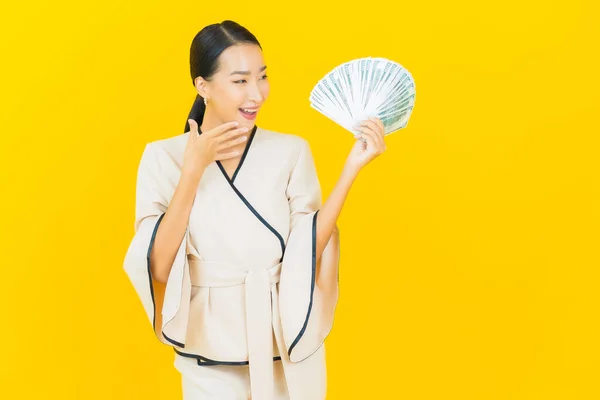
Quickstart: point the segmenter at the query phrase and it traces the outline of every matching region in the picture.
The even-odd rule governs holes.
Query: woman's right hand
[[[198,126],[195,120],[189,118],[190,132],[184,153],[183,173],[191,175],[193,177],[200,178],[204,170],[208,165],[217,160],[224,160],[234,158],[240,155],[239,151],[232,150],[231,148],[239,145],[247,140],[247,136],[241,136],[248,132],[248,128],[244,127],[238,128],[239,123],[236,121],[225,123],[214,128],[199,135]]]

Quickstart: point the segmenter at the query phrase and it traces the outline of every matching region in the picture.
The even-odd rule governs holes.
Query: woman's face
[[[220,54],[218,69],[210,81],[203,81],[200,85],[200,94],[208,99],[208,105],[206,113],[212,119],[211,124],[220,124],[232,121],[238,121],[241,126],[254,127],[258,111],[267,98],[270,89],[266,74],[266,67],[260,47],[253,44],[242,44],[229,47]]]

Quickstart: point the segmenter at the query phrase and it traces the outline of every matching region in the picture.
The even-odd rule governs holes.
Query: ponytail
[[[200,127],[202,124],[206,107],[205,106],[203,98],[198,94],[197,94],[185,124],[184,132],[188,132],[190,129],[188,119],[193,119]]]

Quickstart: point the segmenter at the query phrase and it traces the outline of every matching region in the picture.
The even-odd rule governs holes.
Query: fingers
[[[229,130],[228,132],[225,132],[219,136],[218,140],[219,142],[223,142],[228,141],[237,137],[247,132],[249,128],[245,127],[241,127],[233,130]]]
[[[373,117],[372,117],[365,121],[364,120],[365,125],[375,134],[374,140],[380,145],[381,145],[383,141],[382,132],[381,126],[377,123]]]
[[[195,140],[198,136],[198,125],[195,120],[191,119],[188,119],[188,123],[190,128],[189,133],[190,131],[190,135],[188,137],[188,142],[191,142]]]
[[[381,145],[381,149],[380,149],[382,152],[386,150],[385,137],[385,127],[383,123],[379,118],[375,117],[371,117],[370,120],[374,121],[380,129],[376,132],[378,132],[379,142]]]
[[[372,136],[373,140],[376,145],[378,152],[383,152],[386,148],[384,137],[385,128],[382,122],[379,118],[374,117],[370,117],[368,120],[364,120],[358,125],[358,129],[365,134]]]
[[[198,126],[197,122],[193,119],[188,119],[188,123],[190,128],[190,132],[194,132],[194,130],[197,134],[198,130]]]
[[[381,135],[384,136],[385,134],[385,128],[383,123],[380,118],[374,117],[370,117],[369,119],[373,121],[379,126]]]
[[[378,147],[377,146],[372,136],[372,135],[363,133],[358,136],[361,139],[367,144],[368,148],[372,149],[376,149]]]
[[[229,159],[234,158],[240,155],[240,152],[238,151],[229,151],[231,152],[219,153],[216,155],[215,160],[225,160]]]
[[[356,136],[360,139],[367,143],[368,147],[372,149],[376,149],[377,145],[374,139],[375,134],[364,127],[359,127],[358,130],[362,132],[364,132]]]
[[[207,136],[213,137],[218,136],[232,129],[237,127],[240,123],[236,121],[232,121],[220,125],[210,130],[205,133]]]
[[[222,151],[238,145],[246,141],[247,140],[247,136],[240,136],[242,137],[237,137],[223,142],[218,145],[217,151]]]
[[[363,122],[356,128],[365,135],[371,137],[371,138],[373,142],[373,148],[379,149],[381,146],[380,139],[379,141],[378,135],[373,127],[373,125],[377,125],[373,122],[369,120],[370,124],[367,122]]]

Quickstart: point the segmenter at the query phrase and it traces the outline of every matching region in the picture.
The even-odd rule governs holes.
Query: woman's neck
[[[199,128],[201,132],[205,132],[215,128],[224,123],[224,122],[220,121],[214,113],[212,113],[208,110],[206,110],[203,119]]]

